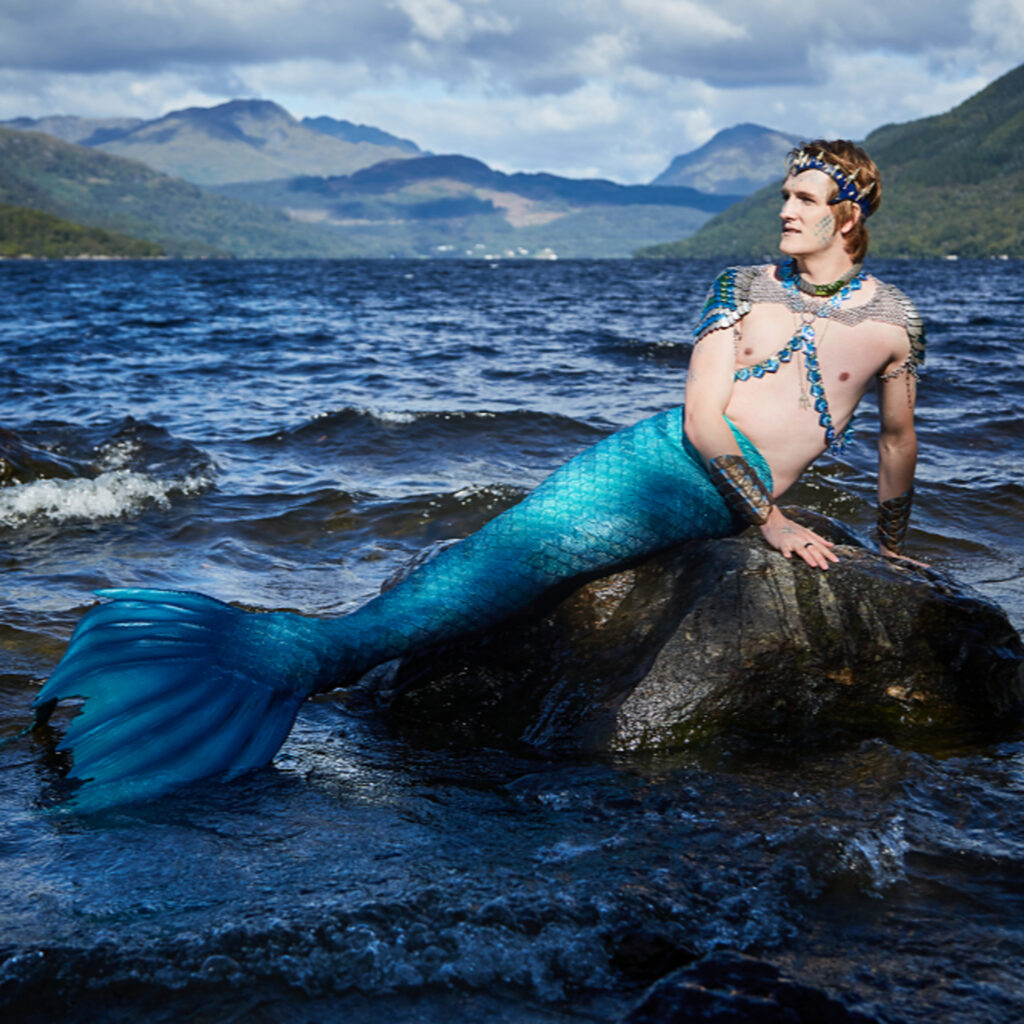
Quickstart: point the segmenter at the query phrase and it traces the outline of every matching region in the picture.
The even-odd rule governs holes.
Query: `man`
[[[878,383],[880,422],[878,490],[880,551],[887,556],[900,556],[910,514],[917,447],[913,416],[918,363],[924,359],[923,334],[915,308],[901,292],[860,271],[868,240],[865,222],[881,202],[881,184],[876,166],[862,150],[848,142],[818,140],[790,153],[782,195],[780,250],[792,259],[781,266],[731,268],[716,281],[697,329],[685,400],[685,434],[702,455],[720,492],[746,521],[758,525],[766,541],[788,558],[795,554],[822,570],[837,559],[828,540],[783,516],[772,498],[787,490],[822,451],[840,448],[858,403],[874,380]],[[725,417],[752,441],[771,469],[771,480],[762,480],[742,455]]]

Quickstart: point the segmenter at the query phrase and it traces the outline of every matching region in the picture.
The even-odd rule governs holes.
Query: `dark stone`
[[[678,945],[667,936],[642,926],[631,928],[625,928],[610,937],[610,962],[628,981],[646,985],[676,969],[692,963],[698,955],[687,947]]]
[[[84,469],[69,459],[34,446],[9,429],[0,427],[0,486],[23,484],[39,479],[68,479],[83,475]]]
[[[786,978],[771,964],[738,954],[718,953],[707,957],[660,980],[647,991],[641,1001],[623,1020],[623,1024],[691,1024],[707,1021],[717,1024],[877,1024],[876,1018],[849,1008],[837,998],[823,991]]]
[[[1019,721],[1024,695],[1024,645],[1000,608],[940,571],[886,559],[867,550],[840,524],[802,509],[787,511],[836,541],[841,562],[824,572],[770,550],[754,530],[734,538],[692,542],[659,554],[641,564],[598,578],[490,633],[405,658],[376,696],[389,720],[403,735],[424,742],[591,752],[673,748],[707,736],[728,733],[760,742],[877,736],[897,742],[982,731]]]

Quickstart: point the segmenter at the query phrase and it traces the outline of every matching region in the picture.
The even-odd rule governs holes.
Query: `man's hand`
[[[814,531],[786,517],[776,506],[772,506],[768,520],[760,526],[762,535],[768,544],[789,559],[795,553],[809,565],[822,569],[827,569],[830,562],[834,563],[839,561],[838,556],[831,550],[835,545]]]

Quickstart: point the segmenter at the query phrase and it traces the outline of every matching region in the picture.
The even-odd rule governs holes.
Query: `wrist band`
[[[913,486],[901,495],[878,503],[877,534],[880,544],[890,551],[898,554],[902,552],[903,546],[909,523],[913,497]]]
[[[732,511],[751,524],[760,525],[767,521],[773,503],[771,495],[753,467],[740,455],[727,454],[713,458],[708,464],[709,477]]]

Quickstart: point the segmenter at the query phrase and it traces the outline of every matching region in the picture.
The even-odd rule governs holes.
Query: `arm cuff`
[[[740,455],[727,454],[713,458],[708,464],[709,477],[732,511],[752,525],[760,525],[767,521],[773,503],[771,495],[754,468]]]
[[[902,553],[911,513],[913,494],[913,486],[901,495],[879,503],[877,523],[877,535],[880,544],[893,553]]]

